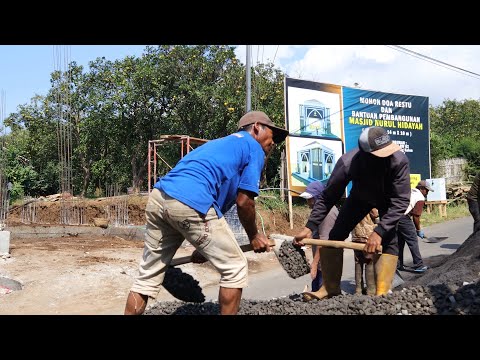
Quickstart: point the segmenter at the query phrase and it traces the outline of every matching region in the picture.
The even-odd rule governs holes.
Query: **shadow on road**
[[[442,244],[441,246],[440,244],[440,248],[448,249],[452,249],[454,250],[458,249],[461,245],[462,244]]]
[[[181,269],[169,267],[166,271],[164,281],[162,285],[171,295],[180,300],[187,302],[201,303],[205,301],[205,296],[203,293],[202,288],[199,286],[199,282],[191,275],[182,271]]]

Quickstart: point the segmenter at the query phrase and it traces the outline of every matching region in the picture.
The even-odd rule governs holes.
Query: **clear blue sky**
[[[0,104],[0,109],[4,108],[5,116],[17,111],[17,106],[30,103],[30,99],[36,94],[46,95],[50,88],[50,75],[58,64],[59,60],[54,60],[54,45],[0,45],[0,90],[4,95],[4,104]],[[127,56],[140,56],[147,45],[76,45],[63,47],[65,50],[59,52],[58,45],[56,54],[65,53],[66,48],[70,48],[70,61],[74,61],[88,69],[88,62],[94,60],[98,57],[104,57],[108,60],[122,59]]]

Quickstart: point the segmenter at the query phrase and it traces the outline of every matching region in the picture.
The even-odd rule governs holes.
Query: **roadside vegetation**
[[[429,215],[424,208],[421,218],[421,223],[423,227],[426,227],[437,223],[441,223],[450,220],[452,220],[463,217],[471,216],[466,202],[462,202],[458,204],[447,205],[447,217],[444,217],[439,214],[438,209],[434,209]]]
[[[433,207],[432,212],[428,214],[425,207],[421,217],[421,223],[423,227],[427,227],[431,225],[459,218],[471,216],[466,202],[453,202],[447,206],[447,217],[441,216],[437,207]],[[289,219],[288,201],[282,201],[278,192],[269,191],[267,192],[262,191],[260,196],[257,199],[258,208],[261,209],[263,214],[271,212],[285,217],[285,219]],[[292,209],[293,209],[294,218],[302,223],[306,222],[310,213],[310,210],[303,199],[295,199]]]

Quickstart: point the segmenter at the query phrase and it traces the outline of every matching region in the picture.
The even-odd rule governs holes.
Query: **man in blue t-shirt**
[[[228,136],[210,141],[192,151],[179,161],[177,165],[154,185],[146,207],[147,228],[143,256],[139,266],[139,272],[128,296],[124,314],[143,314],[149,297],[156,298],[165,276],[165,272],[177,250],[185,239],[191,243],[199,253],[215,267],[220,274],[219,304],[221,314],[237,314],[243,289],[247,285],[248,265],[247,260],[226,221],[223,215],[236,203],[238,215],[255,252],[270,251],[269,243],[265,234],[258,232],[256,224],[255,198],[259,192],[260,177],[264,166],[265,156],[270,153],[275,143],[280,143],[287,137],[288,131],[278,127],[262,111],[251,111],[244,115],[238,123],[238,131]]]

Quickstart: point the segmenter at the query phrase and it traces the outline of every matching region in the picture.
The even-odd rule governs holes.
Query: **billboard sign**
[[[344,153],[358,146],[358,137],[363,129],[370,126],[380,126],[386,129],[393,141],[401,147],[410,161],[410,171],[414,178],[426,179],[430,177],[430,158],[428,110],[429,104],[428,97],[421,96],[387,93],[289,78],[285,78],[285,100],[286,126],[290,133],[286,143],[289,188],[297,192],[302,192],[308,183],[318,180],[326,184],[338,158]]]

